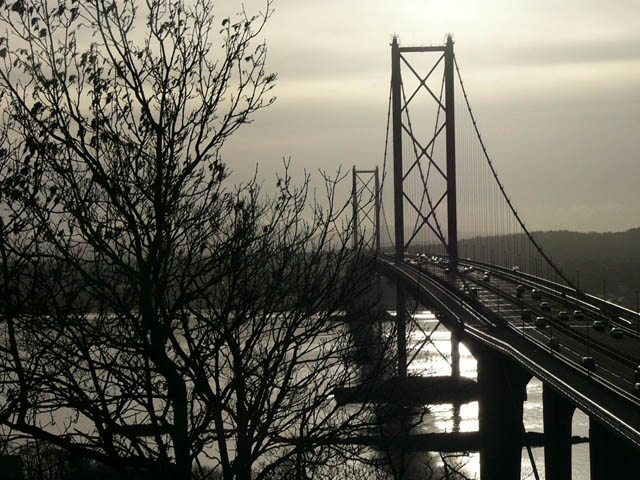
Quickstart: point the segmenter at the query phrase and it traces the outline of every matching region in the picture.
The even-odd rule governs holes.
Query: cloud
[[[590,40],[577,42],[542,42],[536,45],[527,44],[523,45],[511,45],[497,49],[496,54],[487,58],[489,65],[498,64],[513,66],[548,66],[553,68],[559,65],[606,63],[636,62],[640,61],[640,36],[623,38],[607,39],[599,41]]]

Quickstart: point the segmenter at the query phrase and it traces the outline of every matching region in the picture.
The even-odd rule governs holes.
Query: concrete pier
[[[478,381],[480,393],[479,410],[479,428],[481,437],[480,462],[481,480],[520,480],[521,464],[521,454],[524,436],[522,421],[523,403],[526,398],[526,386],[532,376],[522,369],[507,357],[487,348],[478,349]]]
[[[363,403],[367,402],[405,405],[454,404],[463,404],[478,400],[478,386],[474,380],[463,377],[435,376],[428,377],[414,376],[394,377],[375,383],[370,383],[355,387],[337,390],[334,397],[339,405],[350,403]]]
[[[606,428],[596,419],[590,417],[589,431],[590,437],[590,464],[591,480],[631,479],[640,478],[640,457],[637,452],[637,448],[634,448],[631,443],[614,434]]]
[[[570,480],[572,465],[572,422],[575,406],[573,405],[547,385],[543,385],[543,415],[545,439],[544,446],[545,468],[545,479],[550,480]]]

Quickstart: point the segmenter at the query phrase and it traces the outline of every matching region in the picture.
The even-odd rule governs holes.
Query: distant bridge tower
[[[380,229],[380,210],[381,206],[380,189],[380,183],[378,167],[373,170],[357,170],[354,165],[352,172],[353,178],[352,196],[353,214],[353,242],[354,248],[358,248],[361,244],[365,250],[372,251],[377,254],[380,253],[381,244]]]

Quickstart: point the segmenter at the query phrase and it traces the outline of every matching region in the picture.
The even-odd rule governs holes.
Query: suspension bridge
[[[529,446],[522,418],[527,383],[534,376],[543,381],[545,474],[548,480],[571,479],[571,429],[573,413],[577,407],[589,416],[591,479],[636,478],[640,469],[640,416],[640,315],[630,310],[584,292],[542,249],[515,207],[492,162],[473,113],[449,36],[443,46],[402,47],[394,37],[391,47],[391,83],[383,170],[353,170],[353,217],[354,241],[375,252],[376,271],[395,282],[398,361],[397,376],[407,377],[406,330],[411,319],[406,306],[408,295],[436,312],[441,323],[452,332],[451,379],[460,377],[458,342],[463,342],[478,362],[477,380],[479,409],[480,467],[482,479],[520,479],[522,448]]]

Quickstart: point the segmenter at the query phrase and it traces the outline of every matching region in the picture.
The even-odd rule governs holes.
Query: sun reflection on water
[[[407,346],[409,359],[413,358],[407,369],[409,375],[447,376],[451,374],[451,349],[450,334],[430,311],[419,311],[413,315],[416,325],[410,332]],[[429,405],[429,414],[424,417],[422,424],[416,429],[416,433],[461,432],[478,431],[478,401],[455,406],[451,404]],[[527,400],[523,406],[523,421],[527,431],[543,432],[542,383],[534,377],[527,386]],[[573,477],[588,480],[590,476],[589,467],[589,448],[588,444],[573,445],[572,453]],[[464,344],[460,344],[460,376],[477,379],[477,362]],[[573,419],[573,435],[588,437],[588,417],[577,409]],[[473,452],[464,460],[466,473],[471,478],[480,476],[479,453]],[[532,452],[540,479],[544,479],[544,455],[543,448],[533,448]],[[526,448],[522,448],[522,478],[534,478],[532,466]]]

